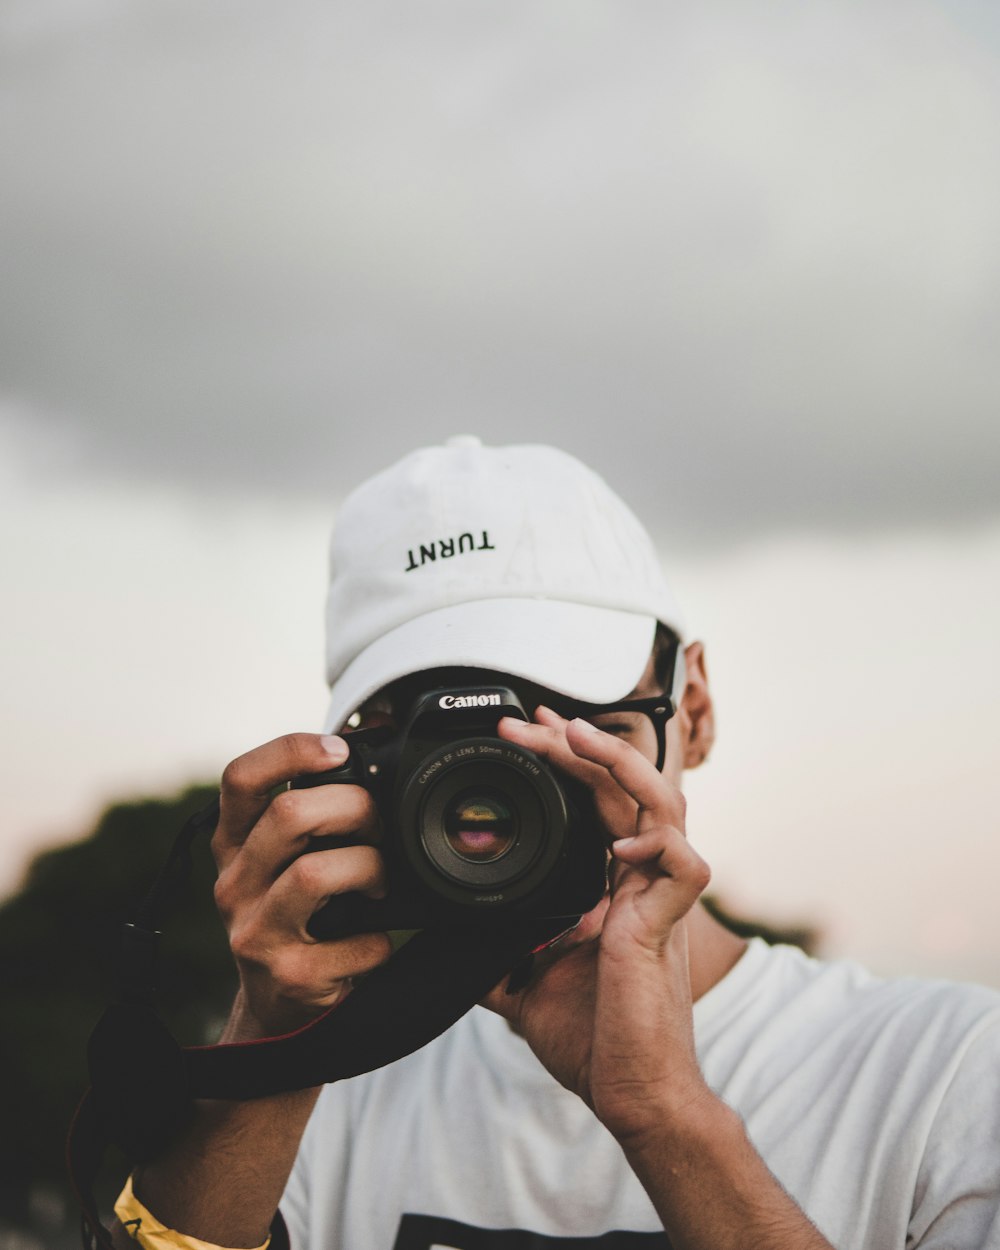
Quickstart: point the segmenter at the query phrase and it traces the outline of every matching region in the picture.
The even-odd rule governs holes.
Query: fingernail
[[[573,725],[586,731],[593,734],[596,734],[600,732],[593,724],[581,718],[575,718],[572,722]]]
[[[500,718],[499,724],[509,729],[523,729],[527,727],[526,722],[517,717],[507,716]]]
[[[542,713],[558,721],[563,722],[565,719],[552,709],[542,703],[536,706],[536,717],[538,713]]]
[[[324,751],[333,759],[338,762],[344,761],[347,757],[349,753],[348,745],[343,738],[333,735],[322,735],[320,738],[320,743]]]

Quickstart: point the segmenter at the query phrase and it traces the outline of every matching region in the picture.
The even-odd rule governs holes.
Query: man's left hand
[[[610,892],[560,944],[538,956],[536,972],[524,990],[510,996],[502,983],[485,999],[485,1005],[509,1019],[554,1076],[586,1101],[609,1130],[623,1143],[633,1142],[663,1126],[663,1118],[713,1096],[702,1078],[695,1054],[685,918],[709,881],[709,868],[687,842],[683,794],[632,746],[579,720],[569,722],[541,707],[533,724],[507,718],[501,722],[500,735],[523,746],[593,790],[597,812],[608,833],[611,847]]]

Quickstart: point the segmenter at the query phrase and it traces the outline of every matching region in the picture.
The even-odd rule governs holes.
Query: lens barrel
[[[412,868],[426,885],[449,901],[488,906],[519,901],[544,883],[564,852],[568,821],[565,795],[552,773],[535,754],[496,738],[472,738],[451,742],[426,756],[400,787],[398,809],[403,853]]]

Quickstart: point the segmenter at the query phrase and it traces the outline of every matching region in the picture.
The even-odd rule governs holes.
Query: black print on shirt
[[[613,1231],[594,1237],[555,1237],[514,1229],[490,1230],[477,1228],[455,1221],[438,1217],[407,1214],[402,1217],[393,1250],[671,1250],[665,1233],[644,1233]]]

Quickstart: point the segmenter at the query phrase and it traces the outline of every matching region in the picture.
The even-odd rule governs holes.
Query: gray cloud
[[[707,14],[678,4],[571,2],[459,3],[272,6],[186,0],[154,9],[17,0],[0,11],[5,66],[0,94],[0,369],[7,391],[41,423],[70,431],[77,471],[167,479],[199,488],[333,496],[392,454],[463,428],[497,439],[558,441],[601,467],[647,517],[663,507],[711,537],[767,528],[961,522],[996,513],[1000,454],[1000,256],[1000,30],[985,5],[900,2],[884,6],[729,4]]]

